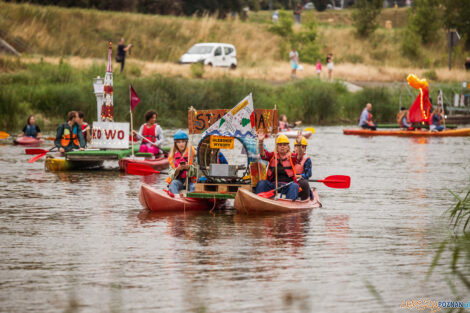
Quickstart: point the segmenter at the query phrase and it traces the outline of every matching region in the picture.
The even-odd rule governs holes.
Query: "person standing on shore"
[[[290,61],[292,72],[291,71],[291,76],[292,78],[296,78],[296,72],[298,68],[299,64],[299,55],[295,48],[292,48],[292,49],[289,54]]]
[[[117,51],[116,61],[119,63],[121,63],[121,71],[120,71],[122,74],[124,67],[125,63],[126,53],[132,46],[132,44],[126,45],[123,37],[121,37],[120,42],[118,46]]]
[[[302,7],[300,3],[298,3],[295,8],[293,13],[294,13],[295,18],[295,22],[296,24],[300,24],[301,23],[301,19]]]
[[[328,53],[326,59],[327,66],[328,72],[328,79],[331,83],[333,80],[333,76],[332,74],[334,66],[333,58],[333,54],[332,53]]]
[[[322,65],[320,59],[317,59],[316,68],[317,78],[320,79],[321,72],[322,70]]]

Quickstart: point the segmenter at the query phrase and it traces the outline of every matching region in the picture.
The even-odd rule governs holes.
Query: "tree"
[[[465,37],[466,41],[466,47],[470,49],[470,6],[468,0],[444,0],[440,2],[442,6],[443,4],[444,10],[443,17],[444,25],[447,29],[456,28],[461,36]]]
[[[413,3],[413,7],[408,21],[407,30],[408,31],[416,33],[420,38],[423,44],[427,44],[432,42],[437,38],[439,29],[442,27],[442,18],[440,13],[439,2],[438,0],[415,0]]]
[[[356,30],[358,37],[367,37],[371,35],[378,27],[378,23],[377,19],[381,12],[383,4],[382,0],[358,0],[355,5],[355,9],[352,15],[353,20]]]

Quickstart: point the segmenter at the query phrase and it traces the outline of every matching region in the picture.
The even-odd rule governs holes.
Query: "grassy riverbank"
[[[341,82],[329,83],[314,79],[299,80],[283,84],[274,84],[263,81],[224,77],[216,79],[190,79],[182,77],[167,77],[159,75],[144,77],[131,72],[114,76],[114,94],[116,121],[129,120],[129,104],[128,85],[131,81],[142,100],[135,113],[135,125],[143,123],[143,113],[151,107],[159,112],[159,122],[165,127],[187,127],[187,110],[191,105],[198,109],[219,108],[230,108],[249,93],[253,93],[255,106],[259,108],[272,108],[275,104],[282,114],[287,114],[291,120],[301,119],[305,124],[337,124],[346,123],[355,124],[362,108],[367,101],[374,104],[374,118],[380,122],[393,122],[399,105],[400,92],[404,103],[410,103],[417,93],[408,94],[405,90],[385,88],[368,88],[356,93],[350,93]],[[18,130],[25,122],[27,115],[34,114],[38,117],[39,125],[46,128],[52,128],[65,118],[67,112],[71,110],[81,110],[85,112],[88,121],[96,120],[96,101],[93,93],[92,78],[105,75],[105,64],[98,63],[78,69],[64,61],[58,64],[51,64],[46,62],[26,63],[0,57],[0,116],[4,117],[0,122],[0,129]],[[440,84],[431,89],[431,95],[435,97],[437,86],[445,90],[458,87],[458,84]]]

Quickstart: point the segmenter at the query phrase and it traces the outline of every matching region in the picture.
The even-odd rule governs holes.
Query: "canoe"
[[[102,168],[104,160],[98,161],[76,161],[66,160],[65,157],[55,157],[47,156],[45,162],[45,170],[53,172],[63,171],[76,170],[91,170],[98,169]]]
[[[37,138],[26,136],[21,136],[23,137],[18,137],[12,142],[17,145],[34,146],[40,146],[44,141],[43,137],[39,139]]]
[[[287,136],[289,138],[295,138],[297,137],[298,131],[292,130],[290,131],[279,132],[279,134],[283,134]],[[308,131],[303,131],[301,135],[308,139],[312,134],[312,132]]]
[[[143,207],[152,211],[174,211],[197,210],[211,210],[214,206],[214,200],[210,199],[194,198],[187,198],[179,195],[175,195],[172,197],[164,190],[160,189],[156,189],[146,184],[142,184],[139,194],[139,200]],[[225,200],[216,200],[216,206],[219,206],[225,202]]]
[[[349,135],[372,136],[390,136],[413,137],[447,137],[466,136],[470,136],[470,128],[465,128],[461,129],[446,130],[439,132],[435,132],[420,130],[409,131],[401,130],[380,130],[374,131],[366,129],[344,129],[342,134]]]
[[[376,126],[377,128],[386,129],[399,129],[403,128],[399,125],[397,124],[377,124]],[[449,129],[456,129],[457,127],[457,125],[453,124],[446,124],[446,128]],[[429,127],[428,125],[424,125],[423,128],[425,129],[429,129]]]
[[[126,171],[127,167],[128,164],[131,163],[145,165],[150,166],[154,169],[157,170],[163,170],[168,168],[169,166],[169,162],[167,156],[162,156],[162,157],[155,159],[150,159],[142,157],[137,157],[133,158],[131,157],[121,158],[118,163],[119,163],[119,167],[122,171]]]
[[[236,210],[242,213],[266,213],[270,212],[277,213],[283,213],[303,211],[312,209],[322,207],[319,198],[315,189],[313,189],[314,199],[292,201],[288,199],[267,199],[259,196],[245,189],[238,189],[234,202],[234,206]]]

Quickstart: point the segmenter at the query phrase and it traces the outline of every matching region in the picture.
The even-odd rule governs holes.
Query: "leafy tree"
[[[369,37],[378,27],[378,21],[377,19],[381,12],[383,4],[382,0],[358,0],[355,5],[355,9],[352,15],[353,20],[356,31],[358,36],[363,37]]]
[[[439,0],[415,0],[413,3],[413,7],[410,15],[407,27],[408,31],[416,33],[420,38],[423,44],[427,44],[430,43],[436,39],[438,35],[438,31],[442,26],[442,18],[440,13],[439,4]]]
[[[468,0],[444,0],[440,2],[442,6],[443,4],[444,10],[443,17],[444,25],[447,29],[456,28],[461,36],[465,37],[466,41],[466,47],[470,49],[470,6]]]

